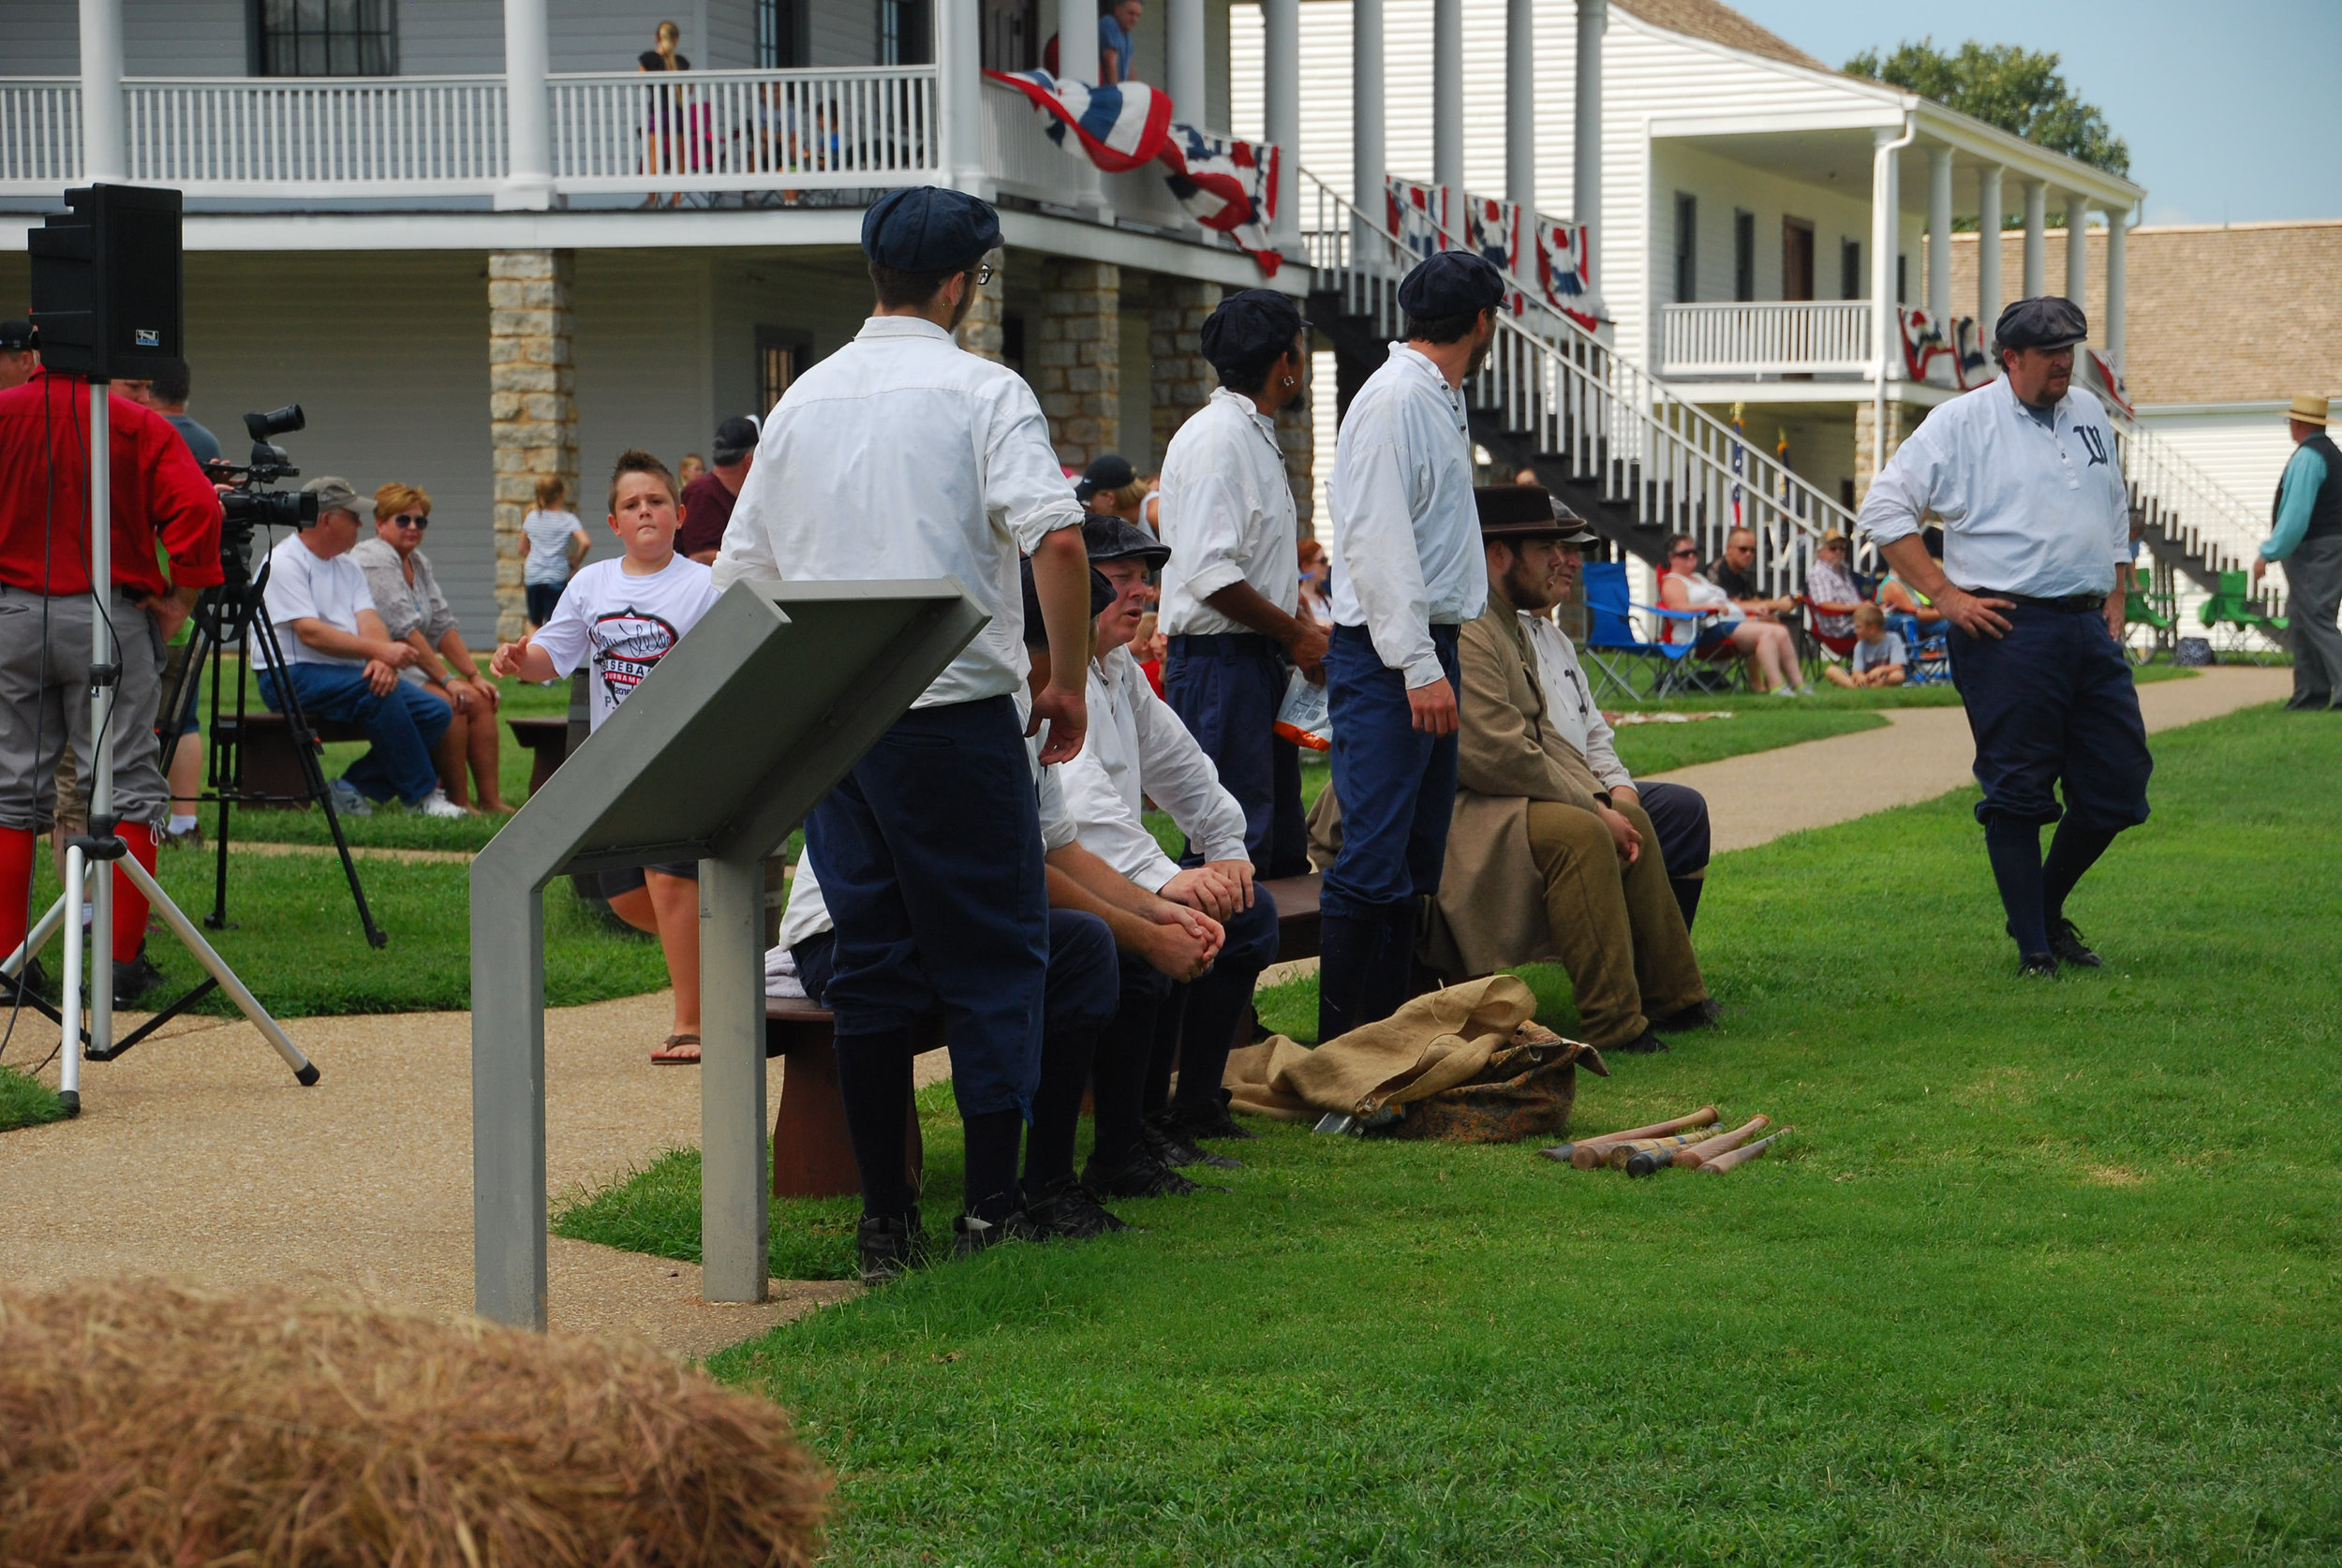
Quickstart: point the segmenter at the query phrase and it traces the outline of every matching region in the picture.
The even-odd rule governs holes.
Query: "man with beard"
[[[767,420],[713,570],[718,591],[741,579],[852,580],[956,577],[990,617],[988,624],[808,818],[805,852],[816,869],[837,933],[827,1002],[834,1013],[840,1087],[865,1201],[858,1238],[866,1278],[891,1277],[922,1250],[904,1157],[915,1020],[941,1014],[965,1131],[967,1210],[954,1223],[963,1254],[999,1240],[1017,1205],[1017,1150],[1040,1070],[1049,936],[1041,830],[1025,732],[1045,723],[1040,762],[1061,762],[1081,747],[1090,578],[1079,529],[1083,513],[1060,470],[1034,392],[1008,368],[959,349],[952,335],[988,273],[981,259],[1001,242],[997,215],[987,203],[953,190],[918,186],[888,193],[867,210],[862,237],[878,303],[854,340],[795,380]],[[1052,659],[1052,678],[1020,713],[1026,673],[1018,553],[1030,554]]]
[[[1482,614],[1488,594],[1475,508],[1472,446],[1460,386],[1488,356],[1506,287],[1496,266],[1470,251],[1434,254],[1409,273],[1397,292],[1407,333],[1354,397],[1341,428],[1327,497],[1332,515],[1332,632],[1325,662],[1332,729],[1331,773],[1345,814],[1341,850],[1325,875],[1321,901],[1320,1041],[1390,1015],[1408,997],[1419,913],[1438,888],[1458,774],[1457,648],[1460,627]]]

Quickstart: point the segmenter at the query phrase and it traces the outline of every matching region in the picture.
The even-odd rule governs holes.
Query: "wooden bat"
[[[1623,1165],[1629,1176],[1638,1177],[1668,1167],[1695,1169],[1706,1160],[1739,1146],[1770,1123],[1769,1117],[1758,1114],[1739,1129],[1697,1142],[1688,1147],[1672,1149],[1653,1148],[1635,1153]]]
[[[1691,1128],[1714,1125],[1719,1118],[1716,1107],[1712,1104],[1688,1115],[1663,1123],[1614,1132],[1546,1151],[1551,1159],[1567,1159],[1576,1169],[1595,1169],[1605,1162],[1608,1146],[1623,1142],[1670,1135]]]
[[[1674,1152],[1686,1150],[1701,1139],[1704,1130],[1695,1130],[1661,1138],[1638,1139],[1610,1142],[1603,1146],[1601,1164],[1612,1169],[1626,1169],[1631,1161],[1650,1154],[1664,1160]]]
[[[1697,1167],[1698,1173],[1723,1175],[1741,1165],[1759,1158],[1778,1140],[1795,1131],[1794,1127],[1785,1127],[1778,1133],[1708,1160]]]

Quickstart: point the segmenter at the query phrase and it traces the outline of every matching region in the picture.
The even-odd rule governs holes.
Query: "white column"
[[[2023,182],[2024,194],[2024,226],[2023,284],[2021,299],[2038,298],[2045,292],[2045,269],[2046,186],[2044,181],[2028,179]]]
[[[1599,244],[1601,211],[1603,140],[1602,81],[1603,38],[1607,28],[1607,0],[1578,0],[1576,48],[1572,216],[1587,229],[1586,245],[1590,271],[1598,287],[1603,275]]]
[[[1434,184],[1445,189],[1452,242],[1461,243],[1461,202],[1464,187],[1463,81],[1461,0],[1433,0],[1433,37],[1432,40]]]
[[[2067,196],[2067,260],[2065,296],[2078,306],[2086,310],[2087,241],[2087,197],[2081,192],[2068,191]]]
[[[1979,248],[1977,312],[1979,335],[1989,358],[1991,354],[1991,336],[2002,306],[2001,249],[2004,170],[2001,166],[1987,164],[1979,172]]]
[[[126,143],[121,0],[80,0],[79,23],[83,156],[81,178],[85,182],[126,183],[129,173]]]
[[[1871,329],[1873,358],[1872,477],[1883,467],[1888,455],[1885,436],[1888,381],[1902,362],[1900,322],[1894,299],[1900,230],[1899,154],[1915,137],[1915,129],[1892,126],[1875,129],[1872,206],[1872,238]]]
[[[1300,148],[1299,0],[1264,0],[1264,130],[1268,140],[1279,149],[1276,211],[1270,232],[1280,250],[1291,252],[1298,244]]]
[[[2111,208],[2107,212],[2109,227],[2106,244],[2105,318],[2099,335],[2108,355],[2118,371],[2123,370],[2127,337],[2126,317],[2127,305],[2127,227],[2130,212]]]
[[[546,0],[504,0],[508,155],[508,171],[503,186],[496,193],[495,205],[501,210],[545,210],[553,205],[553,180],[547,78],[550,59]]]
[[[1933,323],[1950,340],[1949,323],[1952,313],[1950,278],[1951,269],[1953,151],[1950,147],[1939,146],[1929,149],[1928,261],[1926,306]]]
[[[1208,122],[1208,101],[1205,12],[1205,0],[1166,0],[1166,57],[1164,82],[1172,101],[1174,119],[1201,127]],[[956,8],[974,11],[979,7],[969,6]]]
[[[1380,227],[1385,217],[1384,184],[1386,172],[1385,104],[1386,67],[1383,0],[1353,0],[1354,203],[1369,222]]]
[[[1505,151],[1506,200],[1525,210],[1533,223],[1536,205],[1534,104],[1535,85],[1534,0],[1506,0]]]
[[[1060,79],[1093,85],[1098,83],[1099,38],[1098,20],[1100,13],[1094,0],[1057,0],[1056,10],[1058,26]]]
[[[941,134],[940,178],[942,183],[982,197],[991,194],[982,154],[981,17],[976,7],[945,5],[934,8],[934,56],[937,72],[937,111]]]

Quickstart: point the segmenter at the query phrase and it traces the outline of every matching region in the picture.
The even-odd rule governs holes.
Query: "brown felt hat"
[[[1475,486],[1475,496],[1483,540],[1549,539],[1558,542],[1582,545],[1599,542],[1600,539],[1581,518],[1543,487],[1525,485]]]
[[[2330,401],[2328,397],[2310,394],[2300,394],[2292,399],[2289,411],[2289,420],[2324,427],[2330,423]]]

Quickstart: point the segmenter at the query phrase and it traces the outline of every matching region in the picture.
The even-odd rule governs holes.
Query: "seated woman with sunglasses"
[[[1708,656],[1727,643],[1747,663],[1756,688],[1781,695],[1809,695],[1786,625],[1748,618],[1724,589],[1698,572],[1698,547],[1690,536],[1678,534],[1670,540],[1667,571],[1659,581],[1660,607],[1681,614],[1713,614],[1707,622],[1662,616],[1662,641],[1673,644],[1692,643],[1697,656]]]
[[[446,796],[458,806],[473,808],[466,785],[467,762],[478,788],[478,811],[501,813],[511,809],[500,798],[497,710],[501,692],[474,661],[426,555],[419,548],[428,525],[431,500],[421,488],[394,481],[382,485],[375,494],[376,538],[358,543],[350,556],[363,568],[375,607],[391,637],[415,648],[416,658],[400,674],[450,705],[452,717],[433,756]]]

